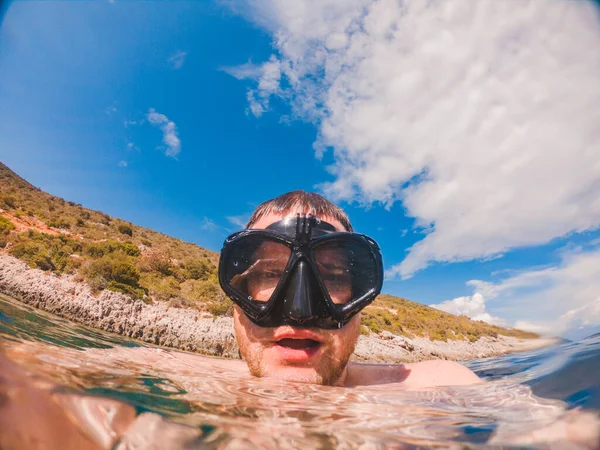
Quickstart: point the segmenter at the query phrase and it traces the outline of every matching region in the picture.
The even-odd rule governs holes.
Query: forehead
[[[283,219],[289,217],[294,217],[298,214],[304,214],[305,211],[298,209],[293,209],[281,214],[271,213],[267,214],[262,217],[256,222],[252,225],[251,229],[265,229],[270,225]],[[337,231],[346,231],[343,225],[336,219],[330,216],[325,215],[323,216],[317,216],[317,218],[334,226]]]
[[[264,257],[268,256],[272,258],[288,258],[290,255],[290,249],[286,246],[280,243],[269,241],[264,241],[260,245],[253,254],[254,257]]]

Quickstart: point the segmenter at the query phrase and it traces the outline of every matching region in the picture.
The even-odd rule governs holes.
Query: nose
[[[311,300],[311,296],[313,295],[314,285],[312,278],[313,276],[309,267],[305,261],[300,261],[292,273],[290,282],[288,285],[284,303],[284,311],[286,316],[295,321],[301,323],[309,320],[314,317],[314,307]]]

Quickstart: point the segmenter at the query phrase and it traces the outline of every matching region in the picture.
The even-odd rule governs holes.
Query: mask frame
[[[340,328],[348,323],[351,318],[374,300],[381,290],[383,282],[383,264],[379,247],[373,239],[363,234],[352,232],[339,232],[331,225],[312,216],[297,215],[275,223],[265,229],[248,229],[237,232],[229,236],[224,243],[219,264],[219,282],[224,291],[243,311],[250,320],[261,327],[272,327],[284,325],[330,329]],[[231,285],[227,279],[228,270],[227,266],[234,256],[236,245],[245,239],[266,240],[282,244],[290,249],[290,255],[284,270],[275,288],[267,301],[258,301]],[[372,286],[362,295],[344,304],[334,303],[322,277],[320,276],[314,251],[322,245],[338,241],[358,245],[368,249],[373,264],[374,278]],[[310,273],[302,276],[308,276],[313,284],[313,298],[306,300],[311,308],[312,316],[299,319],[283,307],[283,299],[302,261],[306,264]]]

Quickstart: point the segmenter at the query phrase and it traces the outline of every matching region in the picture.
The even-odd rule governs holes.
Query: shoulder
[[[383,386],[387,389],[420,389],[441,386],[469,385],[483,382],[480,378],[468,368],[456,362],[444,360],[430,360],[417,363],[401,364],[374,364],[354,363],[349,365],[346,386]]]
[[[405,381],[409,374],[405,364],[394,364],[360,363],[352,362],[348,365],[348,369],[345,386],[359,386],[388,385],[394,383],[401,383]]]
[[[417,363],[407,364],[405,366],[410,373],[406,381],[411,387],[420,388],[442,386],[470,385],[482,382],[482,380],[472,371],[463,365],[453,361],[443,360],[430,360]]]

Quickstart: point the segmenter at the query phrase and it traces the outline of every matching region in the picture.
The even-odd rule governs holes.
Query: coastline
[[[154,344],[214,356],[230,358],[240,358],[233,328],[233,319],[229,317],[214,317],[196,310],[171,307],[161,301],[147,304],[140,300],[134,300],[123,294],[106,290],[95,296],[87,284],[73,280],[72,276],[59,276],[28,267],[25,263],[0,251],[0,293],[32,306],[84,325]],[[444,341],[431,341],[426,338],[409,338],[384,331],[378,335],[360,336],[352,360],[367,363],[391,363],[414,362],[431,359],[463,360],[481,358],[536,349],[551,345],[556,341],[550,338],[522,339],[507,336],[483,337],[474,342],[454,340]]]

